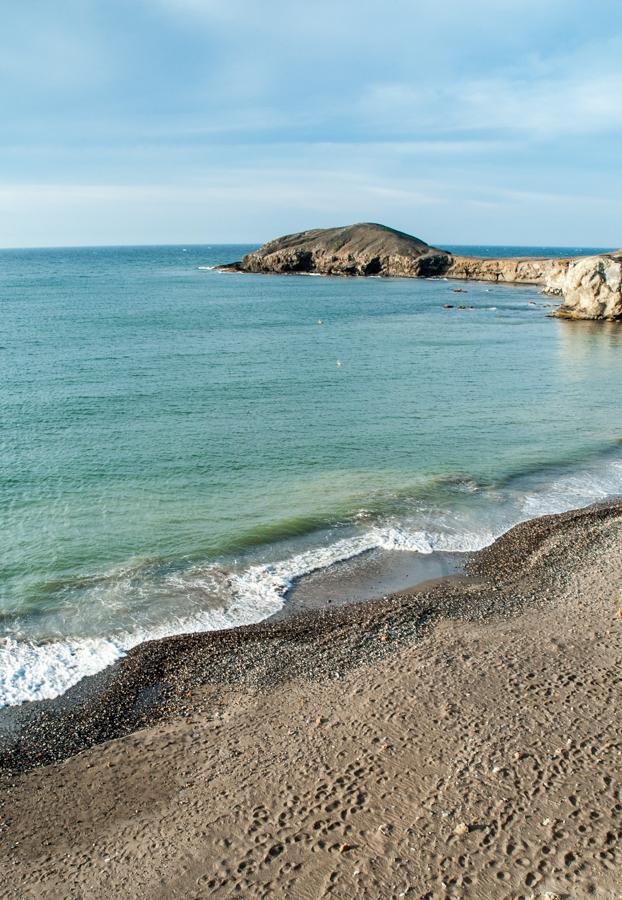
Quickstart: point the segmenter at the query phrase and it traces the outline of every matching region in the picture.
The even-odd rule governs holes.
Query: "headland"
[[[361,223],[343,227],[310,230],[277,238],[265,244],[239,261],[221,266],[221,270],[263,274],[317,274],[339,276],[433,277],[541,286],[543,293],[562,298],[561,306],[552,314],[568,319],[622,320],[622,250],[593,256],[558,258],[536,258],[526,257],[490,258],[459,256],[429,245],[419,238],[376,223]]]

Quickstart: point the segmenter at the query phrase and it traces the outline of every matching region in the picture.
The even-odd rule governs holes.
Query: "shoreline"
[[[445,576],[460,574],[471,551],[450,551],[434,550],[430,552],[388,550],[378,547],[374,547],[294,577],[282,597],[282,607],[254,624],[282,621],[303,612],[373,600],[390,593],[407,590],[416,590]],[[62,698],[69,694],[68,702],[72,702],[71,697],[83,693],[81,685],[95,684],[98,677],[116,666],[132,647],[170,637],[204,631],[188,627],[182,631],[174,629],[169,633],[147,637],[130,645],[112,661],[90,674],[85,674],[52,697],[35,697],[0,705],[0,747],[3,732],[12,728],[22,715],[27,717],[38,708],[52,709],[63,702]],[[227,628],[207,628],[203,630],[218,632],[243,626],[231,625]],[[46,648],[43,641],[39,646]]]
[[[218,643],[218,637],[273,626],[288,626],[291,620],[295,631],[298,619],[308,620],[313,617],[385,600],[393,593],[419,594],[446,585],[468,583],[472,580],[464,574],[464,567],[472,552],[435,551],[425,554],[414,551],[381,551],[376,548],[317,572],[311,572],[296,580],[286,594],[283,608],[257,623],[224,629],[176,634],[144,641],[136,645],[112,663],[92,675],[85,676],[58,696],[29,701],[0,708],[0,776],[7,757],[13,755],[16,741],[22,748],[23,741],[32,739],[31,731],[40,732],[39,721],[43,722],[44,741],[49,741],[47,730],[62,731],[65,718],[79,717],[90,707],[94,707],[109,690],[116,691],[116,679],[125,677],[124,662],[129,656],[140,656],[142,648],[155,647],[165,642],[210,636],[209,644]],[[151,683],[140,689],[141,698],[136,702],[147,710],[158,697],[158,688]],[[53,761],[58,757],[34,752],[31,763],[38,767],[44,760]],[[95,744],[110,738],[103,736],[96,739]],[[91,746],[86,740],[85,747]]]
[[[320,592],[312,590],[297,600],[294,586],[291,604],[259,623],[230,629],[175,635],[143,642],[100,672],[84,678],[54,699],[32,701],[0,710],[0,770],[21,772],[67,759],[94,746],[190,712],[184,699],[194,688],[209,685],[244,685],[263,690],[292,677],[322,678],[331,674],[330,643],[324,639],[331,629],[352,644],[352,656],[343,666],[348,669],[386,655],[396,646],[392,638],[382,639],[382,632],[400,626],[400,644],[416,641],[433,622],[464,617],[479,620],[498,615],[511,615],[528,601],[518,595],[508,602],[507,594],[517,576],[533,555],[538,542],[579,519],[599,520],[622,514],[622,500],[615,499],[568,512],[531,519],[516,525],[483,550],[462,554],[431,554],[441,557],[464,557],[466,561],[460,574],[437,575],[389,595],[381,590],[373,596],[364,596],[369,580],[355,585],[355,595],[328,605]],[[297,660],[294,648],[298,645],[317,645],[321,651],[318,667],[306,658]],[[264,642],[281,657],[273,669],[266,665],[263,647]],[[339,592],[339,581],[331,589],[335,597]]]
[[[375,548],[306,574],[296,579],[285,595],[283,607],[263,621],[269,623],[284,621],[299,614],[377,600],[390,594],[408,591],[419,591],[447,578],[461,578],[472,551],[455,552],[436,550],[426,554],[416,551],[392,550]]]

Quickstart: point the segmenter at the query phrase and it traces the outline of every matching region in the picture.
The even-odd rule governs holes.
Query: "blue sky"
[[[436,4],[405,0],[306,0],[35,0],[0,0],[0,247],[113,243],[260,242],[285,232],[357,221],[381,221],[437,243],[551,244],[569,246],[622,246],[619,208],[622,191],[622,4],[615,2],[560,0],[449,0]]]

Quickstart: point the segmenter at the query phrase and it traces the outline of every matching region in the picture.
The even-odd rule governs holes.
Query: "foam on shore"
[[[158,627],[140,628],[109,637],[81,637],[39,643],[6,637],[0,647],[0,707],[33,700],[50,699],[61,694],[84,677],[94,674],[114,662],[139,643],[168,636],[199,631],[221,630],[262,621],[282,609],[288,592],[296,581],[308,575],[376,549],[397,550],[429,554],[437,550],[465,551],[479,549],[493,539],[489,534],[435,535],[422,531],[410,533],[397,527],[373,528],[362,534],[298,554],[274,564],[251,566],[241,573],[228,575],[232,598],[225,606],[164,622]],[[207,567],[207,571],[197,568],[194,572],[194,579],[203,583],[217,567]],[[185,584],[188,590],[190,579],[186,575]]]
[[[49,699],[61,694],[85,676],[92,675],[114,662],[139,643],[168,636],[198,631],[220,630],[260,622],[281,610],[292,587],[306,576],[375,550],[427,554],[438,552],[462,553],[480,550],[490,544],[506,530],[522,521],[547,514],[559,513],[622,494],[622,460],[615,459],[527,487],[523,483],[507,485],[501,490],[484,491],[485,518],[449,511],[435,513],[436,527],[416,528],[413,523],[389,520],[375,524],[352,535],[289,556],[275,563],[249,566],[238,572],[226,572],[218,566],[194,567],[183,573],[164,577],[161,584],[147,583],[144,589],[185,596],[195,592],[198,598],[191,613],[163,617],[161,624],[151,623],[108,636],[78,637],[40,642],[7,637],[0,644],[0,707],[32,700]],[[227,596],[221,596],[218,606],[209,609],[199,608],[201,598],[208,602],[210,593],[219,587],[226,586]],[[102,589],[113,591],[115,597],[124,592],[133,575],[122,569],[122,579]]]

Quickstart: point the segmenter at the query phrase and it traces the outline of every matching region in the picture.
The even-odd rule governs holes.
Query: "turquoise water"
[[[213,246],[0,251],[0,368],[1,440],[0,627],[5,638],[0,691],[9,700],[51,695],[145,637],[194,628],[222,627],[263,618],[280,607],[291,579],[374,547],[423,552],[480,547],[521,518],[585,503],[622,491],[621,448],[622,327],[547,319],[547,302],[535,289],[470,283],[465,294],[452,294],[453,282],[256,276],[216,272],[208,267],[237,258],[252,248]],[[566,255],[567,250],[520,248],[519,253]],[[473,305],[474,309],[443,309],[444,303]],[[498,252],[498,248],[468,248],[473,254]]]

